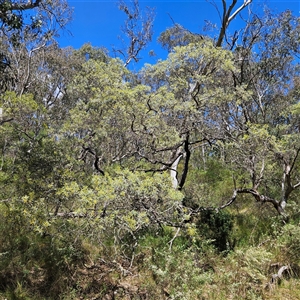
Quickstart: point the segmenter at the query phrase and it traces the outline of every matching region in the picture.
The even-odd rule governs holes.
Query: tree
[[[227,34],[229,23],[252,1],[246,1],[236,10],[237,1],[223,1],[222,26],[216,39],[195,34],[176,24],[160,35],[160,42],[169,52],[167,59],[145,67],[136,74],[126,68],[131,61],[136,60],[151,36],[152,17],[146,17],[145,27],[140,27],[140,11],[136,0],[131,8],[122,2],[120,9],[127,15],[125,31],[128,35],[130,47],[122,53],[125,61],[110,57],[106,49],[86,44],[79,49],[61,49],[55,41],[55,28],[47,28],[54,15],[47,5],[64,4],[63,1],[7,1],[21,23],[14,26],[12,12],[0,10],[9,20],[3,22],[0,48],[3,53],[2,83],[0,98],[0,214],[0,294],[8,298],[43,298],[72,297],[83,298],[97,290],[90,298],[112,298],[102,293],[125,291],[124,278],[129,286],[131,274],[142,286],[149,284],[142,278],[152,275],[150,287],[162,285],[164,294],[174,298],[211,297],[204,289],[211,285],[213,292],[220,287],[210,283],[224,281],[227,291],[223,296],[229,298],[239,289],[228,288],[228,274],[242,286],[239,298],[253,298],[251,287],[259,287],[269,274],[272,255],[284,264],[272,278],[281,278],[284,271],[298,270],[297,258],[291,258],[300,249],[294,239],[298,236],[300,169],[299,106],[299,19],[287,11],[278,16],[266,11],[264,16],[254,15],[231,41]],[[249,213],[250,205],[246,202],[247,209],[221,211],[240,199],[248,200],[252,197],[260,204],[273,204],[274,211],[267,206],[256,214]],[[296,221],[282,230],[282,218],[268,218],[277,212],[285,218],[290,201],[295,203]],[[29,9],[40,10],[35,28],[22,12]],[[250,235],[253,248],[241,247]],[[21,293],[26,288],[33,293]],[[9,294],[2,294],[2,290],[9,290]],[[280,247],[280,252],[271,250]]]
[[[3,27],[3,25],[8,27],[12,29],[19,29],[23,26],[24,22],[23,16],[22,15],[23,11],[30,10],[31,10],[40,6],[42,1],[41,0],[38,0],[34,1],[21,1],[20,3],[12,1],[2,1],[0,8],[0,17]]]
[[[215,130],[210,121],[214,118],[214,107],[220,102],[226,101],[227,97],[230,97],[230,91],[225,89],[223,85],[223,78],[227,78],[227,74],[233,67],[230,52],[215,47],[212,41],[205,39],[200,42],[187,44],[189,45],[175,48],[172,54],[170,53],[168,59],[153,66],[146,67],[143,75],[145,82],[150,85],[153,95],[148,102],[149,109],[157,116],[161,116],[161,121],[165,122],[168,127],[172,128],[169,135],[165,135],[164,139],[158,137],[158,131],[154,133],[157,138],[152,147],[152,152],[155,158],[150,159],[153,163],[157,162],[161,162],[165,169],[171,170],[174,187],[181,189],[184,185],[189,167],[189,161],[193,148],[205,143],[211,143],[219,137],[220,133]],[[177,166],[182,158],[184,158],[183,174],[177,178]],[[160,102],[154,102],[158,95]]]
[[[135,108],[132,105],[132,99],[135,99],[144,90],[131,89],[131,84],[125,79],[130,74],[122,65],[120,60],[114,59],[109,59],[105,61],[90,59],[82,65],[82,68],[75,78],[73,83],[69,87],[69,93],[76,101],[76,105],[72,111],[70,111],[71,118],[66,121],[63,133],[71,138],[79,146],[78,150],[78,158],[85,161],[90,161],[89,156],[92,160],[92,164],[96,172],[104,173],[100,164],[108,165],[115,161],[120,161],[124,158],[129,157],[135,152],[131,150],[134,146],[130,133],[131,121],[131,114]]]
[[[13,89],[18,92],[21,92],[31,84],[29,80],[35,64],[31,64],[41,52],[53,42],[60,29],[64,28],[71,16],[71,12],[65,0],[59,0],[43,1],[2,1],[0,8],[0,20],[2,23],[1,30],[0,65],[0,74],[2,78],[0,87],[1,91],[9,90]],[[31,14],[29,18],[27,11]]]
[[[45,21],[47,23],[51,20],[52,16],[56,16],[56,21],[58,25],[64,27],[69,16],[68,17],[69,10],[67,2],[60,0],[53,0],[49,1],[41,0],[31,0],[27,1],[23,0],[19,1],[13,0],[8,0],[0,2],[0,11],[1,31],[5,30],[12,31],[16,30],[20,32],[21,31],[30,29],[38,31],[43,26]],[[30,11],[33,15],[29,19],[25,13],[25,12]],[[34,13],[35,12],[38,14],[34,15]]]
[[[287,11],[276,17],[268,11],[263,19],[255,16],[247,26],[241,39],[242,44],[235,49],[237,72],[233,72],[233,88],[240,90],[240,97],[233,102],[229,102],[220,112],[224,122],[223,127],[229,137],[228,144],[229,148],[227,153],[228,163],[232,165],[236,171],[240,168],[243,183],[235,181],[235,189],[232,199],[228,204],[235,200],[239,193],[250,193],[258,202],[271,202],[280,214],[284,214],[287,202],[291,195],[299,186],[299,180],[297,176],[299,147],[298,134],[298,116],[294,109],[299,100],[298,93],[298,82],[299,72],[296,58],[300,50],[297,42],[299,35],[296,29],[300,20],[292,16],[291,12]],[[254,49],[260,49],[256,53]],[[274,189],[269,188],[274,185]]]
[[[226,32],[231,22],[235,19],[238,14],[250,4],[251,4],[252,0],[245,0],[241,6],[239,7],[234,11],[233,11],[237,3],[237,0],[232,0],[228,8],[227,7],[227,2],[226,0],[222,0],[222,8],[223,6],[222,15],[219,11],[217,5],[213,2],[214,6],[216,7],[220,17],[221,21],[221,28],[216,43],[216,47],[221,47],[223,42],[226,37]]]
[[[181,25],[176,23],[170,28],[169,28],[160,34],[158,40],[162,46],[162,47],[166,49],[170,52],[176,47],[179,46],[185,46],[189,44],[190,43],[196,43],[201,41],[204,37],[201,35],[193,33],[188,30]]]
[[[119,9],[125,13],[127,18],[125,21],[125,25],[122,29],[123,34],[125,35],[128,40],[126,49],[115,49],[114,51],[121,54],[125,61],[124,66],[127,67],[133,59],[136,63],[140,60],[139,56],[140,52],[144,49],[151,40],[153,33],[152,31],[154,19],[154,10],[147,7],[146,15],[143,16],[140,9],[138,0],[133,0],[131,6],[127,4],[123,0],[119,2]]]

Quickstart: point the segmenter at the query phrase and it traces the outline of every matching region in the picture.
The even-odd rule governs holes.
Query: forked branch
[[[246,7],[253,1],[251,0],[244,0],[244,3],[238,8],[233,12],[232,12],[234,8],[237,3],[237,0],[232,0],[231,4],[230,5],[227,10],[227,4],[226,0],[222,0],[223,8],[222,20],[222,24],[218,39],[216,43],[216,47],[221,47],[223,41],[226,34],[226,31],[229,25],[234,18]]]

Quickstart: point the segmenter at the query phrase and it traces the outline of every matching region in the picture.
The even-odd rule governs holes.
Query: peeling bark
[[[180,161],[183,156],[183,154],[180,154],[177,158],[173,163],[170,170],[170,174],[172,182],[172,185],[174,189],[177,189],[179,184],[178,181],[177,174],[178,176],[177,168]]]

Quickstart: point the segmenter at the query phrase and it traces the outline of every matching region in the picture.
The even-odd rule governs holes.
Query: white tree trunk
[[[179,163],[183,155],[182,154],[178,156],[178,157],[173,163],[171,167],[170,174],[172,182],[172,185],[174,189],[177,189],[178,187],[177,169]]]

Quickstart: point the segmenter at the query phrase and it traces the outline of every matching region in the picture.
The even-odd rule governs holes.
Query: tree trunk
[[[178,176],[177,168],[180,161],[183,155],[184,154],[180,154],[178,157],[173,163],[171,167],[170,174],[172,182],[172,185],[174,189],[177,189],[179,184],[178,181],[177,174]]]

